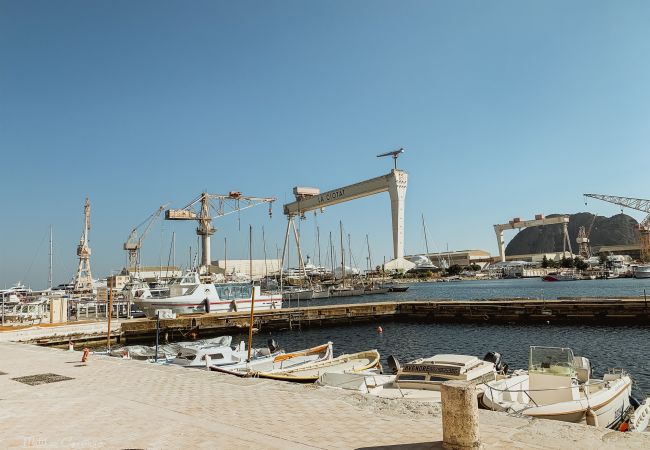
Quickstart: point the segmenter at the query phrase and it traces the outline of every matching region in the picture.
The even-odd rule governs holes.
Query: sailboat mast
[[[267,256],[266,248],[265,233],[264,226],[262,226],[263,249],[264,255],[265,275],[265,279],[268,278]]]
[[[329,235],[329,240],[330,254],[330,258],[332,270],[332,274],[335,280],[335,266],[334,253],[332,237],[332,233],[330,230]]]
[[[224,237],[224,281],[227,281],[227,239],[228,238]]]
[[[52,225],[50,225],[50,229],[49,250],[49,276],[48,281],[50,291],[52,289],[53,281],[53,230]]]
[[[366,233],[366,238],[368,253],[368,266],[369,274],[372,269],[372,264],[371,253],[369,243],[368,235]]]
[[[172,234],[172,266],[174,267],[176,266],[175,261],[175,231],[173,231]]]
[[[341,255],[342,279],[344,285],[345,277],[345,264],[344,247],[343,234],[342,221],[340,221],[340,235]]]
[[[253,280],[252,265],[252,225],[249,225],[249,266],[251,281],[251,296],[250,319],[249,328],[248,347],[247,362],[251,360],[252,341],[253,333],[254,310],[255,292],[255,288]]]
[[[427,235],[427,231],[425,222],[423,213],[422,215],[422,219],[423,231],[424,235],[425,245],[427,255],[427,259],[429,256],[429,251]]]
[[[319,268],[322,267],[321,262],[321,255],[320,236],[319,228],[317,225],[317,237],[318,255],[318,264]]]

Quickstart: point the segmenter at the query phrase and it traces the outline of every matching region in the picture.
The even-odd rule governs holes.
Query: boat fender
[[[72,341],[69,341],[68,346],[68,351],[74,351],[74,345]]]
[[[235,300],[232,300],[231,303],[231,310],[235,312],[239,311],[238,310],[237,303]]]
[[[204,301],[204,305],[205,311],[206,313],[210,313],[210,303],[208,299],[206,298]]]
[[[89,352],[90,352],[89,348],[85,347],[83,350],[82,358],[81,362],[84,363],[86,363],[88,360],[89,356]]]
[[[400,369],[401,369],[401,365],[398,360],[397,358],[392,355],[389,355],[387,359],[387,363],[389,368],[390,368],[392,374],[397,374]]]
[[[598,418],[594,410],[591,407],[587,409],[586,414],[586,424],[589,425],[598,427]]]
[[[628,422],[624,421],[620,424],[619,429],[620,432],[625,432],[629,431],[629,426]]]

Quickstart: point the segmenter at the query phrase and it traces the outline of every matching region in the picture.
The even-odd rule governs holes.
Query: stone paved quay
[[[294,449],[335,448],[403,450],[441,448],[442,433],[439,405],[424,406],[408,402],[379,400],[344,391],[256,379],[241,379],[211,372],[96,356],[85,365],[80,363],[81,353],[12,343],[0,343],[0,382],[0,448],[117,448]],[[480,411],[480,427],[484,445],[490,449],[548,449],[553,448],[584,449],[650,448],[650,437],[558,422],[516,418],[488,411]],[[12,379],[44,373],[63,375],[73,379],[40,385],[28,385]]]

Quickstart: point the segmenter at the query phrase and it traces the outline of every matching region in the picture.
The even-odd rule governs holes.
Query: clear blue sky
[[[269,256],[281,242],[285,223],[281,208],[296,184],[330,189],[387,172],[391,161],[374,158],[379,153],[402,146],[407,150],[399,164],[411,175],[407,197],[406,252],[415,254],[424,248],[419,215],[423,214],[436,247],[497,249],[491,225],[516,216],[589,211],[612,216],[619,208],[592,200],[586,207],[581,193],[596,192],[650,198],[647,182],[650,157],[650,3],[646,1],[328,1],[48,1],[0,0],[0,146],[1,158],[0,286],[22,280],[37,288],[47,285],[47,226],[55,226],[55,282],[67,281],[74,273],[84,197],[92,201],[92,263],[95,277],[123,267],[125,257],[121,247],[130,229],[166,201],[180,208],[205,189],[216,194],[236,190],[251,195],[279,197],[271,221],[261,208],[218,220],[212,259],[221,258],[223,237],[228,236],[231,257],[245,257],[248,224],[254,224],[257,257],[261,257],[261,227],[265,226]],[[391,255],[390,215],[387,193],[330,209],[318,219],[325,248],[328,231],[336,232],[339,219],[351,235],[356,258],[363,259],[364,235],[369,234],[376,262]],[[177,231],[177,260],[186,264],[189,246],[197,247],[193,223],[167,222],[151,231],[142,251],[146,265],[167,260],[171,231]],[[307,251],[313,253],[314,220],[301,223]]]

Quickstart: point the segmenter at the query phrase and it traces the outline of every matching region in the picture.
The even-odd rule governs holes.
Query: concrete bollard
[[[478,403],[476,386],[464,381],[448,381],[441,384],[443,439],[443,448],[447,450],[459,450],[478,449],[482,448],[479,429]]]

